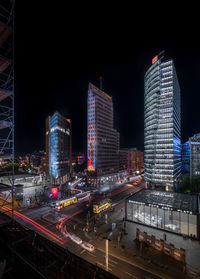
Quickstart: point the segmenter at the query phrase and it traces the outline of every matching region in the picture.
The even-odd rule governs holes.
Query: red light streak
[[[39,226],[51,234],[60,239],[57,235],[47,229],[46,228],[35,221],[24,215],[18,212],[17,211],[18,214],[30,221]]]
[[[26,216],[14,210],[13,213],[20,218],[21,218],[25,221],[26,221],[34,226],[48,235],[57,241],[62,244],[64,244],[64,243],[61,238],[60,238],[55,234],[44,227],[38,223]],[[3,206],[3,208],[9,211],[11,211],[11,209],[5,206]]]
[[[62,222],[63,224],[63,222],[68,220],[74,216],[82,212],[83,212],[83,210],[79,210],[79,211],[75,213],[70,216],[65,218]]]
[[[21,217],[20,215],[16,213],[14,214],[26,221],[34,226],[45,233],[46,234],[57,241],[58,242],[62,244],[65,242],[59,240],[59,239],[55,237],[50,233],[49,233],[45,230],[43,229],[39,226],[29,220],[28,220],[22,216]]]
[[[62,227],[63,223],[71,218],[76,215],[82,212],[83,212],[83,210],[79,210],[79,211],[75,213],[68,217],[67,217],[64,219],[63,220],[61,223],[61,231],[64,235],[65,234]],[[67,234],[69,235],[69,233],[66,228],[66,226],[64,227]]]

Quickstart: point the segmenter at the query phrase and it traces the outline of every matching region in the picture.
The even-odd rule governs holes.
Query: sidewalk
[[[128,263],[139,267],[163,278],[170,279],[174,278],[187,279],[191,277],[183,273],[183,265],[169,256],[166,255],[152,248],[144,247],[142,249],[138,242],[134,239],[132,233],[124,233],[124,224],[123,220],[124,216],[124,212],[123,205],[121,205],[122,209],[119,209],[114,212],[108,213],[108,222],[106,225],[104,216],[95,224],[96,228],[96,232],[94,232],[94,226],[92,223],[87,234],[83,229],[86,224],[85,219],[78,223],[74,219],[67,221],[67,230],[72,233],[80,237],[84,241],[89,242],[95,246],[97,250],[98,249],[104,252],[105,250],[105,241],[104,237],[108,237],[111,241],[109,241],[109,254],[119,259]],[[42,217],[46,220],[51,223],[56,223],[57,220],[53,212],[49,212],[49,213]],[[112,224],[114,222],[116,223],[116,227],[112,230]],[[61,219],[63,214],[59,214]]]
[[[71,228],[74,233],[80,236],[83,240],[88,241],[101,251],[105,251],[105,242],[104,237],[108,237],[111,241],[109,241],[109,254],[119,259],[153,273],[156,274],[162,278],[175,278],[186,279],[191,277],[183,273],[183,265],[172,258],[154,249],[146,248],[140,249],[140,246],[138,242],[132,239],[132,237],[128,234],[123,234],[123,219],[124,211],[118,211],[113,213],[109,220],[107,224],[103,223],[99,223],[95,224],[97,232],[95,233],[92,229],[87,233],[82,230],[80,224],[75,231]],[[116,228],[112,231],[112,224],[113,220],[120,220],[116,222]],[[119,237],[121,234],[120,240],[119,242]]]

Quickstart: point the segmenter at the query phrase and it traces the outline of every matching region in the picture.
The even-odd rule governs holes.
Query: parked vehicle
[[[89,251],[89,252],[93,252],[95,248],[93,245],[87,242],[82,242],[81,246],[85,249]]]

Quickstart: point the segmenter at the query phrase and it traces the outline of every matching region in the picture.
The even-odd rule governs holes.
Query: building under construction
[[[14,0],[0,1],[0,177],[4,175],[10,175],[11,181],[14,173],[14,62],[13,64],[14,56],[14,46],[13,48],[14,40]],[[4,205],[7,201],[3,201]],[[13,200],[11,197],[11,201]]]

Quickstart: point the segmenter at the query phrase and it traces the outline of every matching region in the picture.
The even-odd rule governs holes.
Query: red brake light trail
[[[28,220],[22,216],[20,216],[20,215],[16,213],[14,214],[26,221],[34,226],[49,236],[61,244],[65,243],[64,242],[59,240],[59,239],[55,237],[51,234],[47,232],[47,231],[43,229],[39,226],[35,224],[36,223],[29,221],[31,220]]]
[[[25,221],[26,221],[34,226],[54,239],[58,242],[62,244],[64,244],[64,243],[61,238],[60,238],[55,234],[44,227],[38,223],[26,216],[14,210],[14,214],[20,218],[21,218]],[[5,206],[3,206],[3,208],[9,211],[11,211],[11,209]]]
[[[61,225],[61,232],[64,233],[63,230],[62,226],[64,222],[68,220],[74,216],[80,214],[82,211],[83,213],[83,210],[79,210],[79,211],[75,213],[70,216],[65,218],[65,219],[62,220]],[[67,230],[66,225],[64,228],[66,233],[69,235],[69,232]]]

